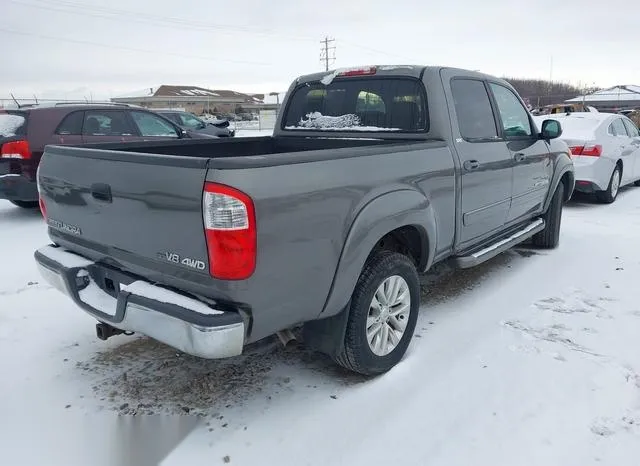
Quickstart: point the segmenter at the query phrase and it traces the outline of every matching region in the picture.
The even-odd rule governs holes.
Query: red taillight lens
[[[602,146],[598,144],[588,144],[590,145],[578,146],[574,146],[570,147],[572,155],[583,156],[593,156],[597,157],[601,156],[602,152]]]
[[[39,198],[39,205],[42,215],[45,219],[47,218],[46,211],[46,206],[44,200],[40,195]]]
[[[241,280],[249,278],[255,270],[257,250],[257,239],[255,211],[252,199],[242,192],[228,186],[211,183],[205,183],[203,198],[203,213],[208,252],[210,273],[214,278],[228,280]]]
[[[31,159],[31,152],[29,144],[26,140],[19,140],[17,141],[7,142],[2,145],[0,152],[0,157],[2,158]]]
[[[597,157],[601,156],[602,152],[602,146],[597,144],[593,144],[595,145],[585,145],[582,151],[581,155],[586,156],[593,156]]]
[[[338,73],[337,75],[343,77],[359,76],[368,75],[372,75],[376,73],[376,67],[366,67],[364,68],[357,68],[345,70]]]

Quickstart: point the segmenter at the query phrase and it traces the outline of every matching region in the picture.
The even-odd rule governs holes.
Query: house
[[[571,103],[585,103],[596,108],[597,110],[605,112],[617,112],[630,109],[640,108],[640,86],[634,85],[619,85],[606,89],[600,90],[588,95],[580,96],[570,99],[564,102]]]
[[[264,104],[264,94],[246,94],[229,90],[212,90],[194,86],[160,85],[162,86],[148,88],[121,96],[111,98],[112,102],[132,104],[152,109],[168,108],[181,109],[197,114],[222,112],[223,113],[239,111],[239,106],[246,111],[255,110],[270,106]]]

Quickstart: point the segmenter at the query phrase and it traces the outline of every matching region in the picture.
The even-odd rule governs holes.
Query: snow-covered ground
[[[37,212],[26,212],[0,200],[0,464],[154,465],[164,457],[163,465],[391,465],[628,466],[640,464],[640,305],[638,282],[640,275],[640,188],[623,189],[614,205],[598,205],[586,200],[572,201],[564,211],[561,246],[553,251],[519,249],[502,255],[475,269],[454,272],[442,265],[423,279],[423,305],[414,340],[404,361],[386,375],[370,380],[345,372],[323,357],[299,348],[282,349],[272,339],[252,347],[241,357],[220,361],[198,360],[142,337],[117,336],[104,343],[94,338],[94,321],[40,279],[32,258],[33,249],[47,242],[44,226]]]

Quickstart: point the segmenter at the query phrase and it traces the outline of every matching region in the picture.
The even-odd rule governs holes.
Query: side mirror
[[[560,137],[562,134],[562,128],[560,122],[556,120],[547,119],[543,121],[542,126],[540,137],[546,140],[554,139]]]

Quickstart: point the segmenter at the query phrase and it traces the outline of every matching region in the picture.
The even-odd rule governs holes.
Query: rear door
[[[513,188],[512,199],[507,221],[508,223],[526,219],[541,211],[549,186],[553,170],[548,142],[539,139],[535,128],[524,105],[512,90],[500,84],[491,82],[489,86],[499,115],[500,129],[501,135],[507,143],[507,147],[513,162]]]
[[[631,120],[627,118],[622,118],[628,133],[631,139],[630,146],[633,151],[631,155],[633,159],[634,168],[633,173],[633,181],[640,179],[640,133],[637,127]]]
[[[458,234],[458,243],[461,249],[465,249],[469,244],[499,231],[505,225],[511,201],[512,187],[512,166],[511,155],[504,140],[500,137],[486,82],[477,78],[455,77],[450,71],[444,70],[443,77],[450,85],[454,106],[451,117],[451,122],[454,129],[455,146],[461,165],[461,206],[462,222]]]
[[[82,131],[82,139],[84,143],[117,142],[130,142],[136,140],[136,131],[124,110],[97,109],[99,110],[86,110],[84,114],[84,119]]]

